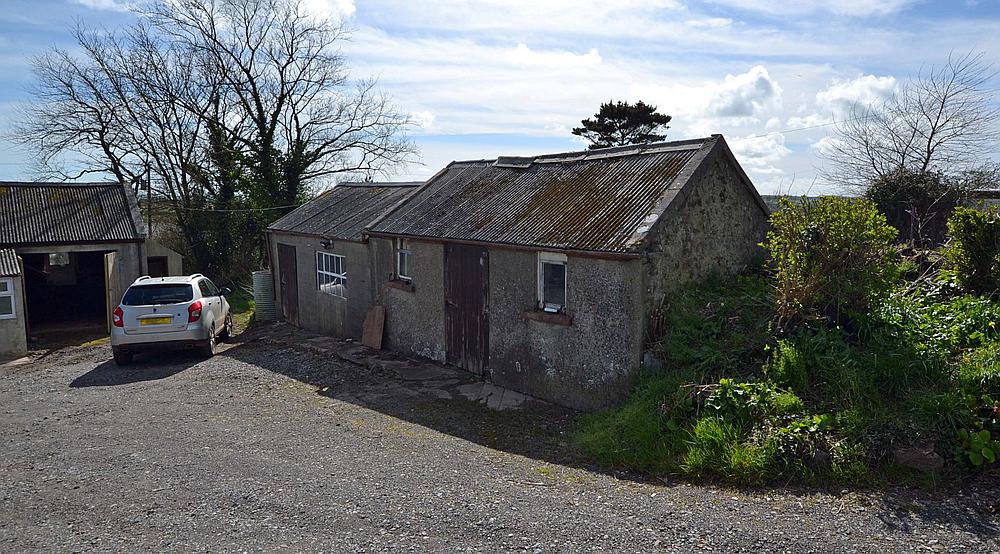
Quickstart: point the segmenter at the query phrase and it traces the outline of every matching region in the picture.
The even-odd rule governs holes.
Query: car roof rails
[[[204,275],[199,273],[195,273],[190,275],[189,278],[200,278],[204,277]]]
[[[148,275],[144,275],[137,278],[133,283],[137,283],[141,281],[146,280],[152,278]]]

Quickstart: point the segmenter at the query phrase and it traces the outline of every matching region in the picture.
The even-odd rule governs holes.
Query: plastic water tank
[[[257,321],[268,322],[276,320],[277,316],[274,297],[274,289],[273,278],[271,270],[253,271],[253,294],[255,305],[255,317]]]

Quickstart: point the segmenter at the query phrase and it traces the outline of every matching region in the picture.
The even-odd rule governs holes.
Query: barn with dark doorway
[[[0,249],[12,250],[19,259],[25,324],[27,338],[91,332],[102,334],[107,329],[110,307],[117,304],[124,290],[138,277],[146,273],[145,231],[135,198],[128,188],[114,183],[39,183],[0,182]]]

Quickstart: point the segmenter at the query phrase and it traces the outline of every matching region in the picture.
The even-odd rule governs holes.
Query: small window
[[[411,269],[411,253],[409,241],[404,239],[397,239],[396,244],[397,260],[396,275],[398,279],[409,281],[412,280]]]
[[[541,252],[538,258],[538,290],[539,308],[547,312],[553,313],[564,312],[566,305],[567,259],[563,254]]]
[[[347,272],[346,274],[346,259],[344,256],[317,251],[317,286],[319,291],[346,299]]]
[[[56,252],[48,254],[48,265],[53,267],[57,267],[66,266],[70,264],[69,254],[64,252]]]
[[[199,280],[199,287],[203,297],[214,297],[219,295],[218,289],[210,280],[206,279]]]
[[[14,298],[13,280],[8,278],[0,278],[0,319],[14,319],[16,316]]]

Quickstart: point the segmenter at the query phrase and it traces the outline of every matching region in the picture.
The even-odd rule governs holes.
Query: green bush
[[[994,292],[1000,287],[1000,214],[994,209],[963,208],[956,209],[948,220],[947,226],[950,242],[945,254],[960,284],[967,290],[973,292]]]
[[[763,246],[768,250],[777,284],[777,317],[781,325],[824,318],[839,322],[863,316],[873,301],[883,297],[889,292],[898,271],[893,243],[897,233],[871,201],[836,197],[824,197],[817,200],[793,204],[785,199],[782,209],[772,214],[770,231]]]
[[[957,375],[959,383],[967,392],[975,394],[984,394],[1000,396],[1000,342],[992,342],[984,346],[974,350],[963,356],[959,362]]]
[[[934,247],[945,243],[946,222],[953,209],[960,204],[966,195],[962,184],[938,172],[920,172],[901,169],[872,181],[865,192],[865,197],[875,203],[880,212],[885,215],[889,224],[896,228],[902,241],[924,247]]]

